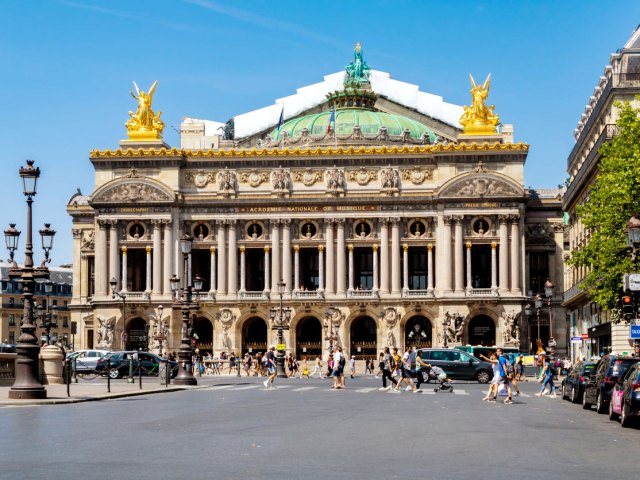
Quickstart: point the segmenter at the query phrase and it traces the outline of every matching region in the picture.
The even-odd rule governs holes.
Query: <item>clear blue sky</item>
[[[54,265],[72,261],[71,223],[64,206],[79,186],[85,194],[93,190],[93,169],[87,155],[93,148],[115,148],[124,136],[127,112],[136,106],[129,94],[132,79],[145,88],[158,78],[154,107],[163,111],[166,142],[179,147],[178,129],[182,115],[220,120],[273,103],[274,99],[294,93],[296,88],[322,80],[323,75],[339,71],[351,60],[354,42],[362,42],[365,58],[373,68],[391,73],[395,79],[420,85],[422,90],[443,96],[446,101],[462,105],[470,102],[468,72],[479,80],[492,73],[491,100],[504,123],[514,123],[516,139],[532,145],[526,168],[526,187],[554,187],[564,181],[567,155],[573,143],[572,133],[610,54],[622,46],[640,20],[640,2],[634,1],[418,1],[317,2],[264,0],[233,2],[201,0],[107,1],[2,1],[2,27],[0,31],[0,166],[1,190],[0,228],[4,229],[11,220],[24,230],[25,210],[17,171],[27,157],[35,159],[43,172],[35,205],[35,227],[40,228],[46,219],[59,231],[52,256]]]

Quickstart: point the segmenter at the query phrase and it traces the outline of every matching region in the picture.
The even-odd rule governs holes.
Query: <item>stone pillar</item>
[[[145,250],[146,250],[146,271],[145,292],[151,292],[152,286],[152,280],[151,276],[152,272],[152,247],[147,246]]]
[[[291,251],[291,233],[290,231],[291,219],[283,219],[282,222],[282,265],[283,279],[285,283],[285,294],[291,294],[292,286],[291,284],[292,280],[292,274],[291,270],[292,266]]]
[[[264,285],[265,283],[264,290],[265,292],[270,291],[270,247],[265,245],[264,250],[265,257],[264,258],[265,271],[264,274]]]
[[[472,267],[471,250],[472,244],[467,242],[466,247],[466,289],[470,291],[473,287],[472,282]]]
[[[163,220],[164,230],[163,259],[163,293],[166,295],[172,293],[170,280],[173,275],[173,240],[171,220]]]
[[[230,295],[236,295],[238,287],[238,274],[237,270],[238,264],[238,255],[236,231],[236,226],[237,222],[234,220],[229,220],[228,241],[228,276],[227,293]]]
[[[388,227],[389,219],[387,218],[380,219],[381,225],[380,268],[380,289],[383,294],[389,294],[389,236]]]
[[[95,272],[95,289],[97,296],[106,296],[107,294],[108,283],[107,274],[108,276],[107,267],[107,232],[106,234],[107,222],[104,220],[98,220],[98,229],[95,241],[95,258],[94,262]]]
[[[210,293],[216,293],[216,247],[211,245],[210,250]]]
[[[152,291],[154,295],[160,295],[162,292],[162,266],[161,243],[161,222],[158,220],[152,220],[151,222],[153,229],[153,274]]]
[[[117,220],[109,220],[108,223],[110,228],[109,231],[109,281],[113,278],[115,278],[118,286],[120,283],[120,262],[118,244],[118,230],[117,226],[118,224]]]
[[[409,247],[408,244],[404,244],[403,247],[403,290],[405,291],[409,290],[409,278],[408,251]]]
[[[497,291],[497,269],[496,248],[497,246],[495,242],[491,242],[491,286],[492,292]]]
[[[452,268],[451,241],[451,226],[452,216],[444,216],[443,219],[444,224],[443,231],[442,250],[441,254],[442,262],[442,267],[439,271],[442,275],[442,286],[443,292],[450,293],[452,290],[452,284],[451,280]],[[439,245],[437,249],[441,249]]]
[[[217,267],[218,287],[217,291],[218,295],[226,295],[227,291],[227,251],[226,240],[225,221],[221,220],[217,222],[218,229],[217,238],[218,243],[217,247],[218,251],[218,263]]]
[[[335,294],[335,273],[334,271],[335,259],[333,220],[329,219],[325,220],[326,224],[326,236],[325,240],[326,244],[326,271],[325,290],[327,294]]]
[[[427,263],[428,288],[427,286],[428,292],[433,292],[434,283],[433,282],[433,275],[434,271],[433,266],[433,246],[428,244],[427,249],[428,254],[427,259],[428,265]]]
[[[294,286],[293,290],[297,292],[300,288],[300,279],[299,275],[300,271],[299,264],[299,252],[300,248],[297,244],[293,246],[294,250]]]
[[[281,264],[280,245],[280,220],[271,220],[272,230],[272,237],[271,235],[272,243],[271,247],[272,253],[271,285],[272,288],[277,290],[277,286],[281,279],[281,272],[280,268]]]
[[[455,292],[462,292],[464,288],[463,279],[463,222],[464,216],[456,216],[455,218],[454,245],[454,252],[455,274],[454,282],[455,288]]]
[[[128,287],[127,282],[128,278],[127,265],[127,248],[128,247],[125,246],[121,247],[122,255],[122,286],[121,291],[126,292]]]
[[[354,266],[353,251],[354,247],[353,244],[349,244],[348,247],[348,290],[353,292],[354,288]]]
[[[337,230],[336,234],[337,238],[337,260],[336,276],[337,278],[336,285],[337,295],[345,295],[345,283],[346,279],[345,270],[346,263],[345,254],[345,219],[336,219],[337,226]]]
[[[373,253],[372,251],[373,257],[373,291],[379,291],[379,280],[378,249],[378,245],[373,243],[372,247]],[[349,261],[352,263],[352,260]]]
[[[499,289],[500,293],[506,293],[509,291],[508,274],[508,263],[509,259],[508,240],[508,215],[500,215],[499,218],[500,225],[499,226]]]
[[[391,260],[392,264],[391,268],[392,272],[392,294],[399,294],[401,291],[401,285],[400,281],[401,277],[400,256],[400,219],[394,218],[392,221],[392,227]]]
[[[240,292],[243,293],[246,291],[246,272],[245,249],[244,245],[239,247],[240,253]]]
[[[84,280],[83,275],[88,278],[88,276],[84,273],[81,250],[82,244],[82,229],[72,229],[73,241],[73,270],[72,295],[74,300],[79,301],[82,295],[81,292],[81,286]]]
[[[318,247],[319,263],[319,283],[318,290],[320,291],[324,291],[324,245],[319,245]]]
[[[511,227],[511,292],[515,294],[520,294],[520,259],[519,236],[519,218],[517,214],[511,217],[512,224]]]

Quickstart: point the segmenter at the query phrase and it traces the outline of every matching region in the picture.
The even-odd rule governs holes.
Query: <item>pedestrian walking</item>
[[[314,367],[314,369],[310,376],[309,375],[310,378],[317,374],[321,379],[325,377],[323,376],[322,371],[322,363],[320,357],[316,357]]]
[[[492,368],[493,376],[491,381],[489,385],[489,389],[482,401],[495,402],[498,394],[499,382],[500,381],[499,364],[497,357],[495,353],[491,353],[489,358],[481,354],[478,357],[492,364]]]
[[[395,386],[398,382],[392,377],[391,372],[395,367],[395,363],[393,358],[388,347],[386,347],[382,355],[382,380],[383,386],[378,390],[383,391],[391,390],[391,385],[387,387],[387,380],[391,381],[391,384]]]
[[[276,364],[275,352],[276,348],[275,345],[271,345],[269,350],[265,356],[266,356],[267,369],[268,377],[263,383],[265,387],[270,389],[273,387],[273,383],[277,375]]]
[[[401,385],[406,383],[406,389],[407,391],[416,389],[415,385],[412,378],[411,371],[411,359],[412,347],[408,346],[405,351],[405,352],[401,358],[398,362],[398,367],[400,371],[401,378],[398,382],[394,390],[396,392],[400,392]]]
[[[352,355],[350,360],[349,362],[350,374],[350,378],[355,378],[356,366],[356,359],[355,355]]]
[[[342,389],[342,383],[341,378],[343,374],[343,367],[341,366],[342,358],[342,353],[340,347],[334,347],[333,360],[334,367],[331,376],[332,376],[334,385],[331,387],[334,389]]]
[[[300,378],[304,377],[303,376],[309,379],[309,372],[307,358],[305,355],[302,360],[302,371],[300,375]]]
[[[520,353],[516,361],[516,369],[517,377],[519,381],[526,381],[526,377],[524,369],[524,356]]]
[[[248,353],[246,353],[244,358],[243,367],[247,377],[250,376],[250,372],[253,360],[252,359],[251,355]]]
[[[543,376],[543,381],[541,389],[538,393],[534,394],[539,397],[545,395],[546,395],[545,390],[548,385],[551,399],[557,397],[555,389],[555,385],[553,379],[556,372],[549,359],[547,358],[544,365],[542,374]]]
[[[384,365],[384,352],[380,352],[380,353],[378,357],[378,370],[375,376],[375,378],[379,378],[383,375]]]
[[[416,355],[415,372],[417,380],[417,384],[414,393],[421,393],[420,387],[423,382],[424,375],[427,374],[431,367],[431,365],[425,362],[422,357],[422,350],[417,350]]]

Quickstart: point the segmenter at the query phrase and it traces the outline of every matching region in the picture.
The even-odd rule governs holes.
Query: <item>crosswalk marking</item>
[[[213,386],[208,389],[212,390],[222,390],[231,388],[235,386],[236,385],[221,385],[217,386]]]
[[[457,390],[454,389],[453,393],[459,395],[471,395],[468,393],[464,390],[463,389]]]
[[[363,388],[355,390],[355,392],[360,393],[368,393],[372,391],[377,390],[378,389],[374,387],[375,388]]]
[[[233,389],[233,391],[246,390],[259,388],[261,386],[259,385],[248,385],[246,386],[240,386],[236,388]]]
[[[312,386],[308,386],[306,387],[302,387],[291,390],[294,392],[298,392],[312,390],[316,389],[317,387]]]

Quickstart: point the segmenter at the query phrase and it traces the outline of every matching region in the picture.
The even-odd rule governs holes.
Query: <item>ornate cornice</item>
[[[208,150],[186,150],[174,148],[123,149],[109,150],[111,149],[101,150],[96,149],[90,152],[90,158],[95,159],[144,157],[178,157],[201,158],[281,157],[304,156],[360,155],[418,154],[425,154],[455,152],[488,152],[507,151],[528,152],[529,145],[521,142],[513,144],[491,143],[485,142],[481,144],[473,143],[422,145],[411,146],[407,145],[400,146],[394,145],[390,146],[304,147],[274,149],[260,148],[239,148]]]

